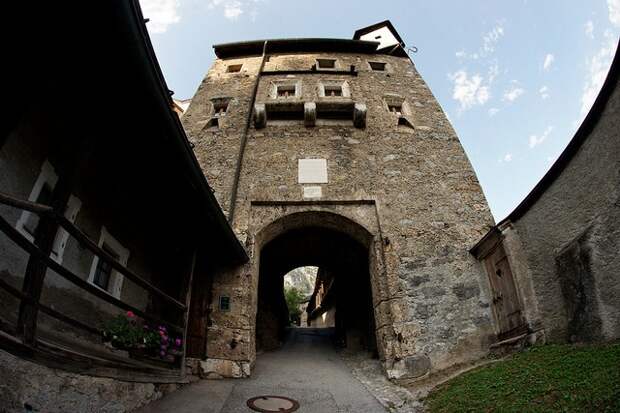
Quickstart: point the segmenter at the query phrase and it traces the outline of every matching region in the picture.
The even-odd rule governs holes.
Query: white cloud
[[[554,127],[552,126],[548,126],[543,133],[539,136],[535,135],[531,135],[529,138],[529,148],[533,148],[539,145],[544,142],[551,133],[553,131]]]
[[[581,113],[583,117],[590,109],[596,98],[605,80],[615,53],[617,45],[617,39],[609,30],[605,32],[603,43],[601,47],[595,55],[586,60],[587,72],[581,102]]]
[[[482,45],[477,52],[472,53],[468,53],[464,50],[457,51],[455,55],[460,59],[467,58],[473,60],[477,60],[485,57],[489,55],[495,51],[496,46],[500,39],[504,36],[504,31],[503,24],[504,23],[500,22],[488,32],[483,35],[482,41]]]
[[[585,23],[584,28],[585,35],[589,38],[592,39],[594,38],[594,25],[592,20],[590,20]]]
[[[221,8],[223,12],[224,17],[230,20],[236,20],[249,9],[249,14],[251,21],[255,21],[258,15],[257,4],[264,0],[209,0],[207,7],[211,9]]]
[[[493,29],[483,36],[483,43],[482,50],[487,54],[492,53],[495,49],[495,47],[501,37],[503,37],[504,33],[503,25],[498,23]]]
[[[460,110],[466,110],[478,105],[484,105],[488,100],[490,96],[489,90],[489,86],[480,74],[475,74],[470,77],[465,69],[449,75],[450,80],[454,83],[453,98],[460,103]]]
[[[166,32],[169,26],[179,22],[180,20],[179,10],[180,4],[179,0],[141,0],[140,2],[144,17],[149,19],[147,26],[150,33],[162,33]]]
[[[503,160],[506,162],[511,162],[513,157],[514,156],[510,153],[508,153],[504,156]]]
[[[238,1],[229,1],[231,2],[227,2],[224,6],[224,16],[229,19],[233,20],[238,18],[243,12],[242,8],[241,7],[241,3]]]
[[[550,97],[549,92],[549,90],[547,86],[544,86],[539,89],[539,93],[542,99],[545,100],[549,98]]]
[[[495,62],[490,65],[488,71],[488,83],[491,84],[499,74],[499,66],[496,60]]]
[[[517,85],[517,82],[513,81],[513,83],[511,87],[504,92],[503,99],[504,101],[513,102],[526,92],[525,91],[525,90]]]
[[[550,70],[551,67],[555,60],[555,58],[553,54],[547,54],[545,57],[543,65],[543,69],[546,71]]]
[[[609,20],[616,26],[620,27],[620,0],[607,0],[608,7],[609,11]]]
[[[496,115],[500,110],[497,108],[490,108],[488,111],[489,116],[492,117]]]

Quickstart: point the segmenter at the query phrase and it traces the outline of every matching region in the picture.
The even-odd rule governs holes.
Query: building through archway
[[[256,329],[256,350],[271,350],[279,347],[285,338],[286,328],[289,324],[289,315],[283,291],[283,278],[290,270],[302,266],[315,266],[319,268],[314,292],[308,304],[308,320],[316,327],[331,327],[332,323],[325,323],[325,319],[333,319],[333,339],[336,345],[355,350],[376,350],[375,327],[369,265],[369,247],[359,242],[345,232],[317,226],[308,226],[285,231],[261,247],[258,290]]]

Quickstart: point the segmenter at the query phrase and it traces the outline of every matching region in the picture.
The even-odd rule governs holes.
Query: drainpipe
[[[231,194],[229,208],[228,222],[232,224],[234,217],[236,206],[236,202],[238,195],[238,188],[242,166],[247,140],[249,130],[251,123],[261,75],[263,71],[266,60],[266,52],[268,41],[265,41],[263,47],[262,58],[254,86],[248,110],[248,113],[243,133],[241,139],[237,163]]]

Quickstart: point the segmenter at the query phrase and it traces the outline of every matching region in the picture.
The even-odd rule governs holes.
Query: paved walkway
[[[163,412],[183,413],[187,412],[220,413],[251,412],[245,403],[249,398],[261,395],[280,395],[296,399],[300,404],[299,413],[328,413],[335,412],[376,413],[387,412],[382,406],[354,376],[330,343],[328,337],[313,329],[295,329],[287,342],[281,350],[265,353],[259,356],[251,378],[231,380],[204,380],[185,387],[144,408],[140,412],[158,413]]]

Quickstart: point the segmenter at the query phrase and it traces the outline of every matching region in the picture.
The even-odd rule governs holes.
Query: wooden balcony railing
[[[130,378],[139,381],[141,376],[146,381],[170,381],[171,377],[182,377],[184,373],[185,344],[188,309],[193,267],[188,277],[183,283],[186,287],[185,303],[171,296],[153,284],[121,264],[89,238],[78,228],[63,216],[57,213],[50,206],[17,199],[0,191],[0,204],[27,211],[52,219],[81,245],[106,262],[116,271],[168,305],[176,315],[175,319],[182,320],[182,326],[140,309],[115,297],[85,280],[54,260],[26,237],[4,218],[0,216],[0,231],[33,259],[37,260],[58,275],[82,290],[124,311],[130,311],[150,324],[167,326],[168,331],[179,333],[183,338],[182,350],[183,354],[179,362],[162,367],[162,363],[154,363],[151,369],[143,361],[136,363],[119,361],[117,356],[111,357],[102,363],[97,363],[97,359],[101,359],[101,353],[91,360],[89,366],[103,364],[106,368],[89,369],[96,374],[104,376]],[[31,296],[24,291],[16,288],[0,278],[0,288],[19,300],[21,307],[26,305],[73,327],[101,337],[103,332],[98,328],[75,319],[39,302],[39,299]],[[36,330],[10,334],[0,331],[0,345],[13,350],[17,344],[21,345],[20,354],[36,355],[42,352],[50,353],[49,344],[39,345],[39,341],[30,342],[24,337],[36,337],[37,322],[32,323],[24,326]],[[62,368],[88,373],[82,368],[75,369],[70,362]],[[75,359],[66,348],[59,352],[66,355],[68,360]],[[49,355],[40,357],[31,357],[42,361],[49,360]],[[51,358],[56,361],[53,365],[58,366],[58,353]],[[78,359],[89,358],[84,354],[79,354]]]

